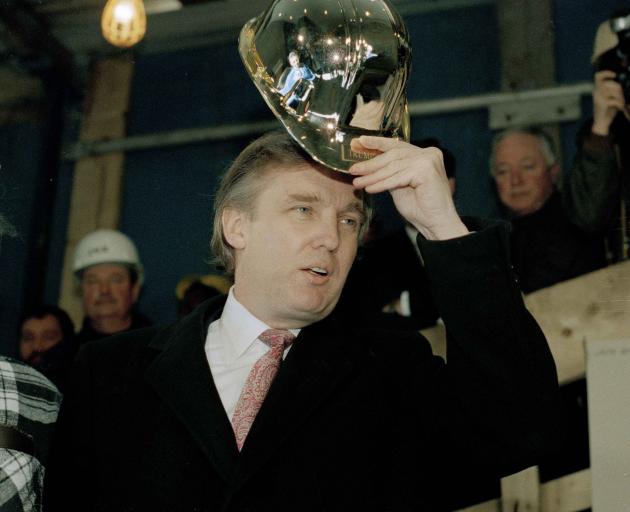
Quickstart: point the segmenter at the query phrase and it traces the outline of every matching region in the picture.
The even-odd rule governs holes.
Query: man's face
[[[139,288],[139,282],[132,283],[129,269],[123,265],[110,263],[104,263],[88,267],[83,273],[81,283],[84,309],[87,316],[93,319],[115,318],[124,319],[130,315],[130,310],[138,298]]]
[[[496,153],[494,174],[499,197],[503,205],[507,207],[518,217],[531,214],[539,210],[546,202],[553,193],[554,185],[559,169],[557,165],[549,166],[546,162],[540,146],[540,142],[535,136],[528,134],[514,133],[499,142],[496,148]]]
[[[281,168],[268,171],[262,178],[261,190],[250,213],[227,208],[222,218],[226,239],[235,249],[235,296],[252,314],[274,328],[299,328],[313,323],[327,316],[336,304],[357,251],[359,230],[364,220],[363,203],[351,184],[343,180],[342,175],[306,164],[297,168]]]
[[[19,346],[20,359],[30,364],[35,365],[39,364],[41,360],[41,355],[62,341],[63,336],[62,330],[56,317],[50,314],[48,314],[41,318],[28,318],[22,325]]]

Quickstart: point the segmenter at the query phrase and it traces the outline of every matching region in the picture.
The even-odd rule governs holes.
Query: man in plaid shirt
[[[61,395],[55,386],[46,378],[28,365],[0,355],[0,509],[4,512],[35,512],[41,510],[42,500],[42,487],[49,442],[57,416],[61,400]]]

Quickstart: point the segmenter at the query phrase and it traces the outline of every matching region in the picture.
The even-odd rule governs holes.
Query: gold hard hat
[[[353,139],[363,134],[384,136],[409,140],[410,128],[406,94],[406,86],[410,70],[411,50],[408,33],[401,17],[387,0],[274,0],[265,12],[245,24],[240,33],[239,51],[247,72],[273,112],[296,141],[317,161],[331,168],[346,172],[353,163],[369,158],[374,155],[351,150],[350,144]]]

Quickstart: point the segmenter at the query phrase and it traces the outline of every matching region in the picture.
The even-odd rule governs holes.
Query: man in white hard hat
[[[582,228],[591,231],[606,230],[610,262],[628,259],[629,235],[628,209],[630,205],[630,107],[630,8],[614,14],[600,25],[596,34],[591,62],[594,69],[593,118],[585,123],[578,136],[578,151],[575,157],[568,184],[570,192],[568,205],[572,216]]]
[[[85,317],[77,339],[80,344],[114,334],[151,325],[149,320],[133,309],[138,299],[143,279],[143,268],[134,243],[124,234],[116,230],[102,229],[90,233],[79,242],[75,252],[73,269],[80,282]]]

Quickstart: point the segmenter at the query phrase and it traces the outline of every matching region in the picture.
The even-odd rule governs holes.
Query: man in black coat
[[[366,242],[351,269],[338,305],[345,315],[351,316],[355,322],[360,319],[362,324],[382,328],[401,330],[418,330],[433,326],[438,322],[440,315],[432,296],[428,277],[415,241],[418,231],[408,222],[402,227],[391,233]],[[413,143],[422,148],[436,147],[441,151],[451,194],[454,195],[456,185],[455,156],[435,138],[428,138]]]
[[[503,226],[476,226],[472,235],[455,212],[439,152],[380,137],[360,137],[359,144],[383,154],[353,166],[348,177],[313,162],[285,133],[274,133],[255,141],[242,152],[225,176],[217,194],[213,248],[236,281],[227,298],[207,302],[179,323],[164,329],[146,329],[85,345],[79,354],[73,385],[64,400],[47,488],[50,510],[175,511],[320,510],[447,510],[471,474],[504,475],[534,464],[556,439],[557,381],[553,361],[542,333],[523,305],[507,256],[507,235]],[[333,312],[371,212],[365,194],[390,190],[401,214],[419,230],[418,242],[449,337],[449,362],[432,355],[429,344],[419,334],[366,329]],[[277,348],[268,349],[262,339],[269,328],[293,343],[284,349],[283,361],[242,444],[234,433],[243,401],[255,401],[246,391],[253,381],[268,380],[256,370]]]

